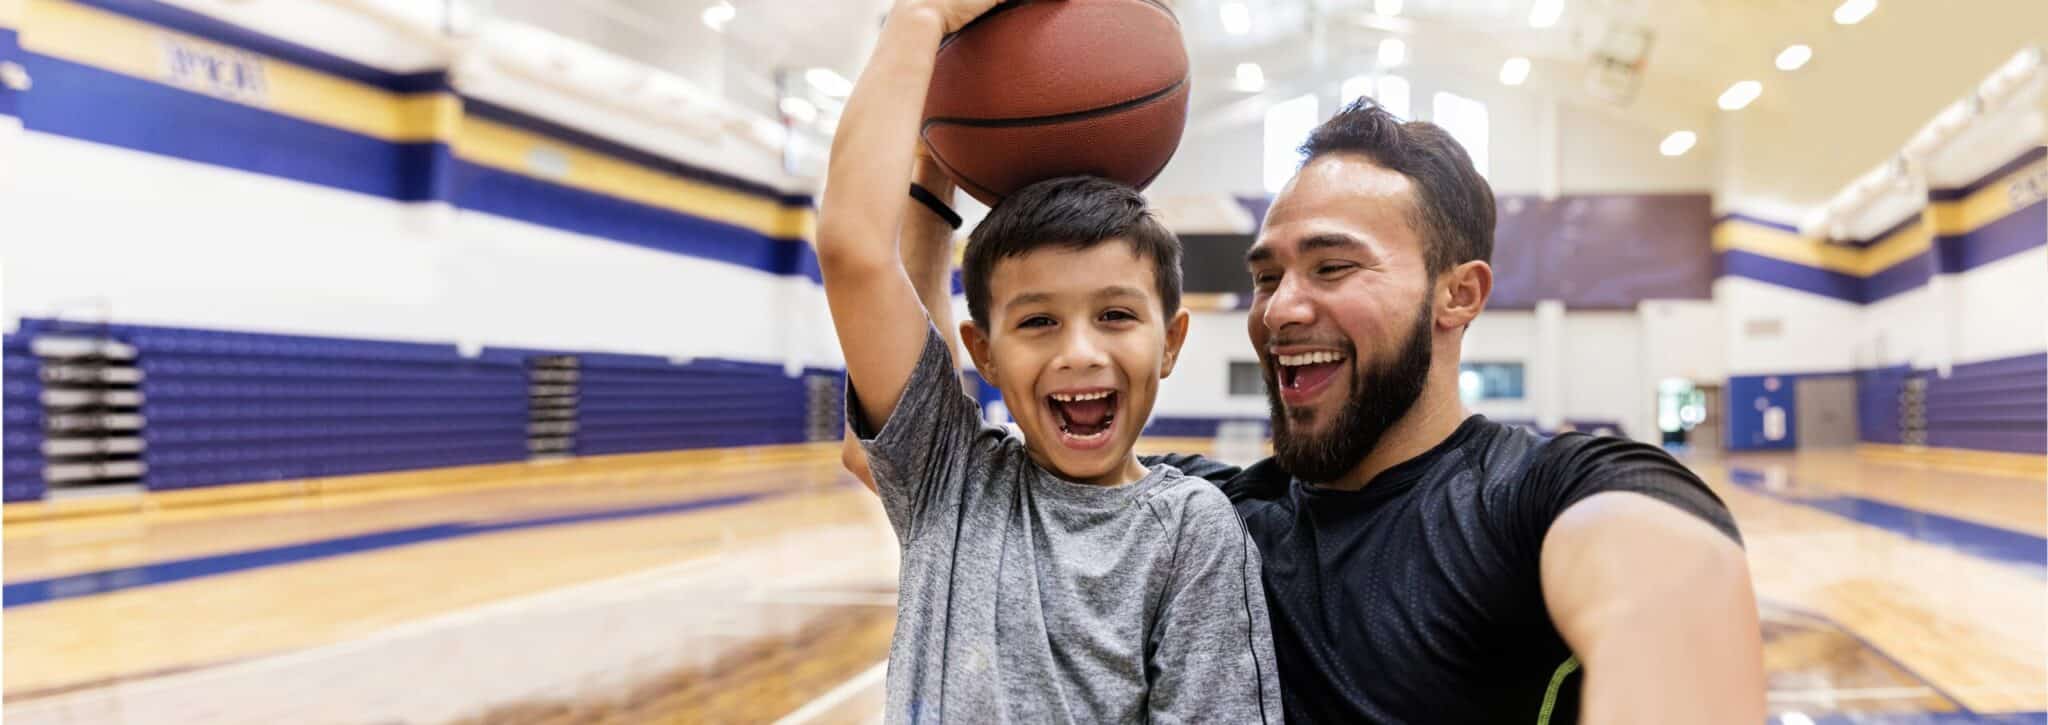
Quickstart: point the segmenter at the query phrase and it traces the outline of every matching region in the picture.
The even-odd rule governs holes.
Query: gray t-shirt
[[[1137,482],[1113,487],[1068,483],[1032,462],[1023,441],[981,421],[976,403],[962,392],[941,338],[933,331],[895,411],[879,433],[864,422],[849,384],[849,420],[866,449],[879,494],[902,547],[898,619],[889,657],[886,721],[894,723],[1094,723],[1153,722],[1278,723],[1283,720],[1258,554],[1229,501],[1213,484],[1158,464]]]

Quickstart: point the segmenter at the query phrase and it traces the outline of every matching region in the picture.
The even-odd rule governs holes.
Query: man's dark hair
[[[972,321],[988,330],[991,274],[999,261],[1046,248],[1084,250],[1108,241],[1121,240],[1129,244],[1136,255],[1153,260],[1156,286],[1167,319],[1179,309],[1182,285],[1182,243],[1158,221],[1138,191],[1119,183],[1095,177],[1075,176],[1034,183],[1001,200],[971,233],[963,256],[963,284]]]
[[[1368,157],[1373,163],[1407,176],[1414,183],[1417,209],[1412,222],[1423,237],[1427,270],[1432,277],[1466,261],[1490,261],[1496,223],[1495,199],[1489,184],[1477,171],[1466,151],[1445,129],[1427,122],[1404,122],[1368,98],[1361,98],[1316,128],[1300,149],[1306,162],[1331,153],[1356,153]]]

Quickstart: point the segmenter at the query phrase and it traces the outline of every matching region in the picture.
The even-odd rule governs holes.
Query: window
[[[1409,83],[1401,76],[1388,75],[1377,79],[1375,98],[1383,108],[1393,115],[1404,120],[1412,120]]]
[[[1362,97],[1368,97],[1373,96],[1375,88],[1374,79],[1370,76],[1355,76],[1344,81],[1340,88],[1340,106],[1346,106]]]
[[[1524,396],[1524,365],[1519,362],[1462,362],[1460,366],[1459,383],[1460,396],[1467,403],[1486,400],[1521,400]]]
[[[1234,397],[1241,396],[1264,396],[1266,392],[1263,372],[1258,362],[1231,361],[1229,365],[1229,395]]]
[[[1432,120],[1451,134],[1464,148],[1470,156],[1477,171],[1483,176],[1489,176],[1488,151],[1489,125],[1486,107],[1482,102],[1443,92],[1437,92],[1432,97]]]
[[[1278,193],[1298,169],[1300,160],[1298,149],[1320,121],[1318,99],[1314,94],[1307,94],[1273,104],[1266,112],[1264,123],[1264,186],[1269,193]]]

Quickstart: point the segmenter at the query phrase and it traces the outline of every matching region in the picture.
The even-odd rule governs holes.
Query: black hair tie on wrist
[[[963,225],[963,218],[943,201],[930,191],[915,183],[911,183],[909,191],[911,197],[922,204],[948,224],[953,230],[957,230]]]

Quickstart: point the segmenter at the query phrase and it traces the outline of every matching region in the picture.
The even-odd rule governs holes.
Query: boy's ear
[[[960,336],[977,372],[985,379],[993,381],[994,369],[988,354],[989,342],[987,335],[977,324],[970,320],[959,323]]]
[[[1186,338],[1191,318],[1188,309],[1180,308],[1166,326],[1165,348],[1160,375],[1162,379],[1169,377],[1174,369]]]

